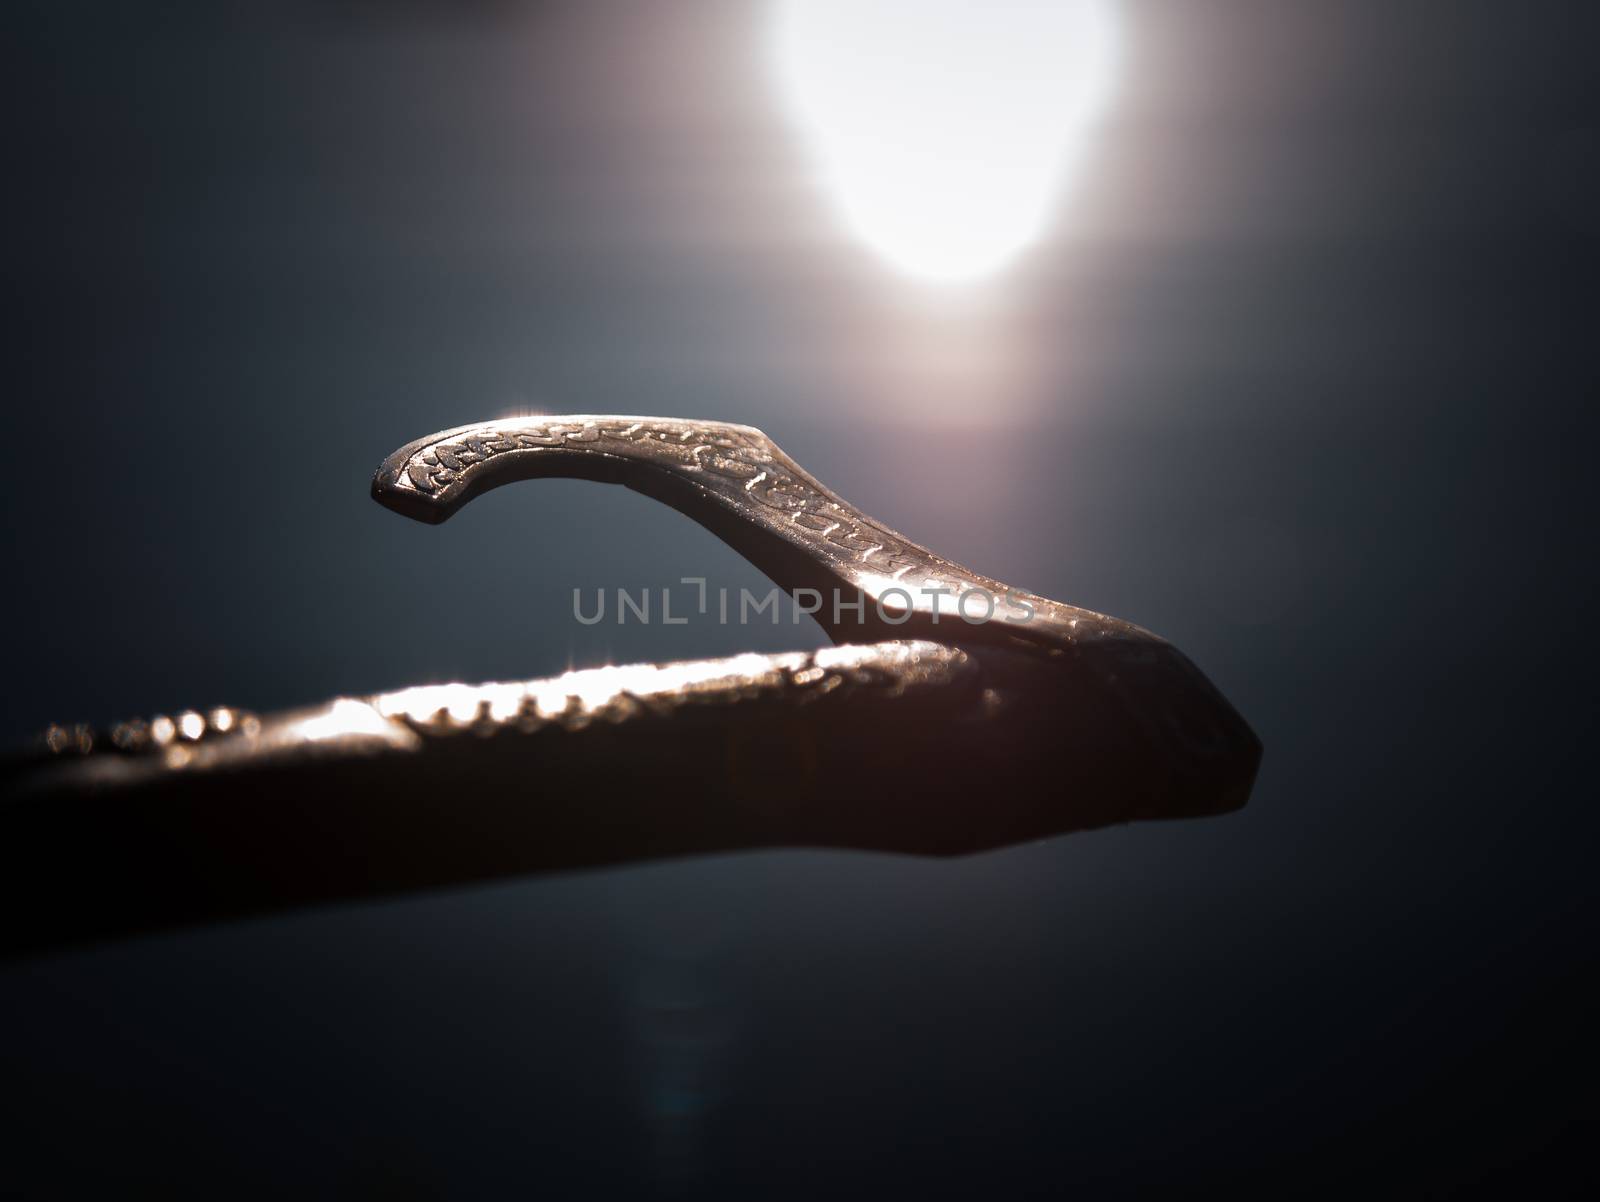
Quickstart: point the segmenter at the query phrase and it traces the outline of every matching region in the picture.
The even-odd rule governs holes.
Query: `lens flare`
[[[811,143],[821,175],[847,227],[895,266],[912,275],[930,279],[969,279],[993,273],[1039,237],[1111,89],[1117,58],[1116,14],[1107,0],[778,0],[773,39],[777,83],[789,111]]]

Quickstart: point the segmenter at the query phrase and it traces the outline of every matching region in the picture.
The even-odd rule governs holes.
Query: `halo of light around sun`
[[[771,34],[776,82],[788,110],[808,141],[823,183],[845,225],[895,267],[915,277],[948,280],[980,278],[1003,267],[1044,233],[1115,81],[1119,42],[1117,12],[1108,0],[777,0]]]

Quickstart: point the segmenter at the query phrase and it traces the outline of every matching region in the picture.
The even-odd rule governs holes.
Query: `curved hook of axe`
[[[813,615],[836,642],[929,635],[948,641],[962,627],[965,640],[1062,649],[1102,640],[1149,644],[1160,641],[1129,623],[1019,590],[955,564],[867,516],[824,487],[756,428],[695,420],[588,415],[537,419],[512,418],[447,430],[407,444],[386,458],[371,482],[373,499],[398,513],[432,525],[445,521],[474,497],[509,482],[539,478],[570,477],[623,485],[671,506],[714,533],[792,595],[805,589],[861,596],[870,602],[862,616],[844,624],[826,604]],[[995,605],[962,607],[962,594],[970,592]]]
[[[399,512],[437,523],[482,490],[516,479],[559,474],[619,482],[663,500],[709,527],[785,587],[861,590],[862,625],[828,625],[843,646],[817,652],[595,669],[521,683],[425,686],[259,717],[231,710],[177,714],[100,732],[55,726],[36,750],[5,765],[0,813],[0,955],[43,951],[91,939],[310,904],[659,857],[774,846],[827,846],[950,856],[1130,820],[1202,816],[1236,809],[1247,800],[1261,748],[1246,724],[1195,668],[1168,644],[1132,625],[1015,590],[951,564],[851,509],[750,428],[658,419],[580,417],[484,423],[413,442],[385,460],[372,485],[375,498]],[[971,624],[937,608],[948,595],[921,591],[927,584],[978,588],[1031,605],[1038,619]],[[899,587],[900,612],[874,613]]]

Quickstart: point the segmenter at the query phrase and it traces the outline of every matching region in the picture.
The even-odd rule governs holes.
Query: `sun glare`
[[[1109,0],[778,0],[773,35],[778,85],[788,109],[809,140],[827,189],[847,226],[895,266],[912,275],[932,279],[969,279],[993,273],[1040,236],[1111,88],[1117,57],[1116,15]]]

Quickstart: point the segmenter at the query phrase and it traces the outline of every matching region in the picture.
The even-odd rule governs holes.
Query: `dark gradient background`
[[[840,233],[769,87],[760,4],[668,1],[626,4],[25,4],[7,9],[5,682],[0,734],[224,701],[262,709],[421,681],[519,678],[586,664],[819,644],[815,627],[579,627],[571,588],[661,586],[692,574],[735,589],[765,582],[699,528],[632,493],[565,481],[496,492],[441,529],[405,523],[366,498],[369,474],[388,450],[435,429],[525,409],[682,415],[751,422],[863,509],[977,571],[1147,625],[1186,649],[1257,727],[1267,751],[1251,806],[1223,820],[1123,828],[949,862],[801,851],[728,856],[534,880],[165,936],[0,968],[0,1194],[415,1197],[1184,1195],[1210,1185],[1283,1198],[1331,1189],[1419,1197],[1595,1180],[1597,1097],[1592,510],[1600,159],[1595,4],[1390,0],[1128,0],[1120,93],[1049,238],[994,287],[955,300],[901,280]]]

